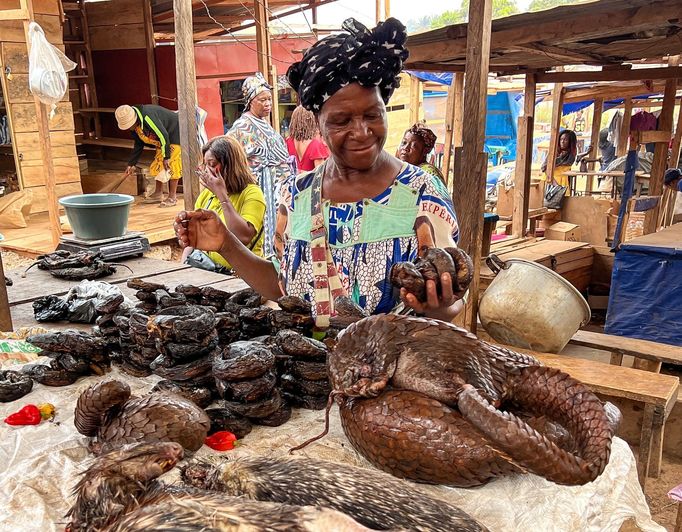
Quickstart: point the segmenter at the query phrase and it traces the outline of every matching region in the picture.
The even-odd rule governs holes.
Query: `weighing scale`
[[[150,251],[150,245],[148,240],[143,232],[135,231],[127,231],[123,236],[98,240],[88,240],[76,238],[73,234],[63,235],[57,248],[59,250],[66,250],[71,252],[88,251],[100,252],[106,261],[128,257],[140,256],[145,252]]]

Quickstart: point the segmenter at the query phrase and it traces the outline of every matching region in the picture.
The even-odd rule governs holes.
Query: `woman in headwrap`
[[[330,155],[329,150],[320,137],[318,126],[314,114],[301,106],[297,106],[292,113],[289,131],[290,135],[286,140],[288,151],[290,155],[295,157],[298,172],[314,170],[318,166],[324,162]]]
[[[386,104],[399,82],[399,75],[408,53],[404,46],[407,36],[404,25],[391,17],[371,31],[351,18],[343,23],[344,32],[321,40],[307,50],[301,61],[292,65],[288,72],[289,83],[298,93],[301,105],[316,115],[322,136],[330,150],[332,156],[313,172],[293,177],[282,195],[277,235],[282,251],[277,265],[255,257],[212,213],[205,211],[179,213],[175,227],[181,245],[217,250],[230,261],[237,273],[263,296],[275,300],[283,294],[299,296],[311,302],[317,326],[324,328],[335,313],[335,297],[345,294],[369,313],[388,313],[400,302],[428,316],[449,321],[462,309],[461,293],[453,294],[449,274],[442,274],[443,291],[439,298],[434,281],[427,281],[427,302],[421,303],[413,294],[402,291],[397,296],[388,277],[392,266],[397,262],[414,260],[420,251],[431,245],[441,247],[454,246],[458,236],[458,226],[451,199],[442,182],[417,167],[406,164],[383,150],[388,133]]]
[[[407,130],[404,135],[398,150],[398,156],[401,160],[419,167],[428,173],[444,181],[443,175],[438,168],[427,162],[427,156],[434,148],[437,138],[434,132],[421,123],[417,123]]]
[[[256,177],[265,197],[266,206],[263,249],[265,256],[272,254],[277,202],[281,185],[289,176],[288,154],[284,139],[272,128],[267,119],[272,110],[272,88],[260,72],[244,80],[242,88],[245,110],[241,117],[236,120],[227,134],[237,140],[244,147],[251,170]]]
[[[553,184],[557,184],[566,187],[566,196],[570,195],[569,177],[565,173],[571,170],[571,168],[577,157],[577,138],[575,132],[571,130],[565,130],[560,133],[558,140],[558,146],[553,176],[546,176],[547,166],[547,159],[542,163],[541,170],[545,176],[545,179],[550,179]]]

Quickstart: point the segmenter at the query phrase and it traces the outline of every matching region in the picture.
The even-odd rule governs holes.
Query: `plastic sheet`
[[[119,287],[105,282],[97,281],[83,280],[78,284],[71,288],[65,297],[69,310],[68,320],[77,323],[94,323],[98,315],[98,307],[107,301],[123,294]],[[125,301],[121,305],[132,304],[129,300]]]
[[[638,482],[634,456],[625,442],[617,437],[613,442],[611,459],[604,473],[595,482],[579,487],[558,486],[531,474],[499,479],[479,488],[461,489],[423,485],[419,488],[460,507],[493,531],[572,531],[617,532],[625,519],[634,518],[642,531],[665,532],[653,522]],[[50,402],[57,407],[56,423],[44,422],[34,427],[0,427],[0,493],[3,503],[0,507],[0,527],[17,532],[64,530],[64,516],[73,500],[70,492],[89,461],[85,437],[77,433],[73,425],[73,409],[78,396],[85,388],[99,381],[103,377],[89,377],[65,388],[50,388],[36,384],[33,392],[16,402],[0,405],[0,418],[28,403]],[[278,428],[256,427],[235,450],[224,453],[213,452],[205,446],[198,451],[197,456],[210,459],[217,456],[232,457],[250,455],[286,456],[289,448],[319,433],[323,426],[324,412],[294,410],[292,420]],[[308,456],[329,461],[371,467],[350,445],[341,428],[338,413],[335,408],[332,412],[330,433],[323,439],[296,453],[300,457]],[[133,379],[115,371],[106,378],[119,378],[129,383],[134,394],[146,393],[159,378]],[[163,478],[170,483],[178,479],[177,467]]]
[[[682,250],[673,248],[639,246],[632,244],[624,244],[615,256],[605,333],[660,342],[675,345],[682,346],[682,256]]]

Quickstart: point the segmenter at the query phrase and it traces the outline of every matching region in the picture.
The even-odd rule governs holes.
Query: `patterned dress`
[[[352,203],[337,203],[323,202],[323,213],[333,260],[343,287],[352,300],[371,313],[388,313],[399,301],[399,294],[392,286],[388,278],[391,267],[398,262],[415,260],[421,247],[454,247],[458,238],[458,224],[451,199],[441,180],[417,167],[405,163],[392,185],[375,197]],[[313,172],[290,178],[287,188],[282,191],[281,204],[277,221],[276,248],[279,259],[280,280],[284,293],[301,297],[315,305],[311,256],[311,190]],[[317,170],[323,172],[323,164]]]
[[[251,170],[258,179],[258,183],[265,197],[266,209],[264,227],[264,241],[263,250],[265,257],[273,254],[273,241],[275,229],[277,203],[282,183],[290,176],[290,168],[288,164],[289,155],[284,140],[270,125],[267,121],[256,117],[250,113],[245,113],[235,121],[228,134],[234,138],[244,147]]]

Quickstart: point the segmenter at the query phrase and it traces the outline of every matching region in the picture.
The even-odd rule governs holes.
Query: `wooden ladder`
[[[69,73],[69,92],[74,109],[74,121],[76,125],[76,142],[79,146],[83,141],[102,137],[100,114],[81,111],[87,109],[95,109],[99,108],[96,90],[87,14],[83,0],[76,0],[62,3],[65,17],[64,30],[64,40],[66,55],[77,64],[76,69]],[[79,93],[77,98],[71,97],[73,92]]]

